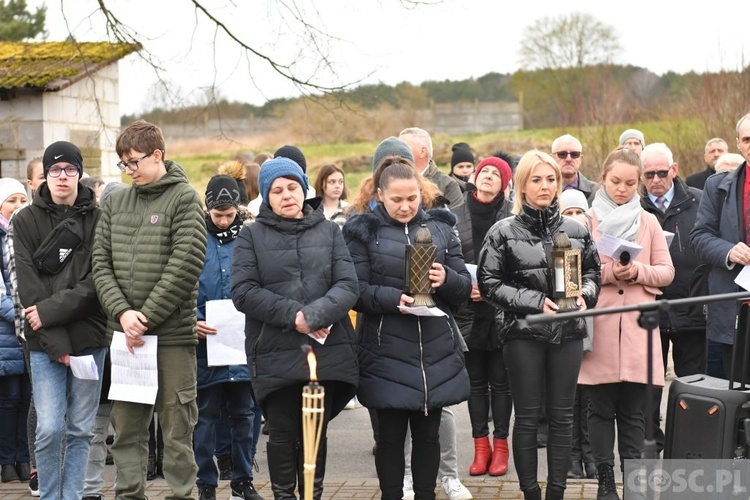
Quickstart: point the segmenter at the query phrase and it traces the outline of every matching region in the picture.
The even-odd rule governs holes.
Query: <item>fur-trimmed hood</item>
[[[403,224],[396,221],[388,215],[381,203],[371,212],[351,215],[343,227],[343,233],[345,237],[349,239],[356,239],[364,243],[377,238],[379,229],[382,225],[393,225],[402,226]],[[453,228],[456,223],[456,218],[454,214],[446,209],[436,208],[426,211],[420,208],[416,216],[407,224],[411,226],[414,224],[420,224],[430,219],[437,220],[446,224]]]

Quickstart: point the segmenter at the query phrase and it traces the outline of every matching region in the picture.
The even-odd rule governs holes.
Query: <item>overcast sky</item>
[[[526,1],[478,0],[447,0],[407,9],[400,0],[296,0],[302,16],[311,25],[337,38],[323,45],[333,62],[334,75],[324,68],[313,69],[317,59],[304,56],[310,51],[292,35],[301,31],[284,7],[295,5],[274,0],[204,0],[205,5],[246,43],[284,62],[301,53],[299,67],[302,75],[314,74],[324,86],[359,81],[395,84],[406,80],[416,84],[426,80],[456,80],[481,76],[489,72],[512,73],[518,69],[518,47],[527,27],[540,17],[559,17],[571,12],[587,13],[613,27],[624,49],[616,62],[646,67],[660,75],[666,72],[736,70],[750,63],[750,3],[738,0],[716,0],[709,2],[644,1],[616,2],[597,0],[548,0]],[[196,13],[190,0],[105,0],[117,17],[138,30],[146,49],[157,58],[172,89],[197,101],[215,81],[222,97],[260,105],[270,98],[297,96],[299,92],[258,59],[247,60],[223,34],[216,35],[201,12]],[[80,41],[108,40],[102,17],[90,15],[97,10],[97,0],[47,0],[48,40],[63,40],[70,28]],[[157,79],[152,69],[133,54],[120,63],[122,114],[138,113],[160,101],[153,88]],[[42,0],[28,0],[30,6],[40,5]]]

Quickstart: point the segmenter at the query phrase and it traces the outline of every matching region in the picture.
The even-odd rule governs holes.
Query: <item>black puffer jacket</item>
[[[674,195],[667,209],[664,213],[654,205],[648,196],[641,196],[641,205],[647,211],[655,215],[664,231],[668,231],[674,234],[669,250],[675,270],[675,277],[671,284],[663,289],[662,299],[677,299],[689,297],[691,280],[695,269],[704,262],[692,251],[689,240],[690,232],[695,224],[702,193],[699,189],[687,186],[681,178],[674,177]],[[660,326],[665,331],[671,329],[679,331],[692,330],[705,330],[706,326],[704,321],[696,323],[695,318],[688,316],[690,306],[673,306],[669,308],[668,316],[664,314]]]
[[[289,219],[278,216],[264,203],[255,222],[243,227],[237,239],[232,261],[231,293],[234,306],[246,315],[246,349],[254,393],[260,404],[272,392],[287,386],[309,380],[309,370],[303,345],[311,345],[316,355],[318,379],[322,381],[341,381],[351,384],[352,392],[334,403],[335,412],[341,409],[354,393],[359,373],[355,350],[355,336],[348,314],[358,298],[357,277],[338,225],[325,219],[322,208],[314,210],[306,204],[303,219]],[[294,329],[297,311],[302,311],[311,329],[316,330],[333,325],[324,345]]]
[[[521,214],[496,223],[487,234],[479,256],[478,281],[480,290],[485,299],[496,308],[496,323],[502,343],[516,339],[531,339],[553,343],[581,339],[585,336],[584,320],[580,319],[545,325],[522,326],[516,321],[530,314],[541,314],[545,297],[552,297],[552,277],[544,244],[551,246],[555,236],[560,232],[565,232],[571,240],[572,247],[582,250],[582,274],[583,296],[589,309],[596,305],[600,288],[601,263],[589,231],[577,221],[560,215],[556,201],[551,205],[542,211],[524,204]]]
[[[498,348],[500,344],[494,328],[494,308],[484,301],[476,302],[470,299],[456,309],[454,316],[468,348],[474,350],[490,350]],[[466,194],[466,201],[461,205],[452,209],[457,219],[456,226],[461,243],[464,259],[467,264],[476,264],[478,251],[474,246],[472,216],[470,208],[472,204],[468,197],[473,195],[474,189],[470,189]],[[495,212],[491,222],[497,222],[511,215],[511,204],[508,200],[504,200]]]
[[[426,213],[422,210],[406,225],[392,219],[381,204],[373,212],[351,216],[343,228],[343,233],[352,256],[359,280],[360,298],[356,309],[365,315],[360,340],[360,386],[358,394],[363,404],[369,408],[425,411],[458,403],[467,399],[469,392],[468,377],[459,348],[450,308],[465,301],[470,293],[471,281],[462,259],[459,242],[452,228],[456,218],[449,212],[438,208]],[[405,245],[412,241],[422,222],[427,225],[437,249],[437,259],[446,269],[446,282],[432,295],[438,305],[449,317],[420,317],[401,313],[398,308],[404,289],[404,267]]]
[[[31,204],[17,213],[12,219],[12,227],[19,300],[24,307],[36,305],[43,327],[35,332],[26,322],[25,329],[29,349],[33,351],[43,351],[53,360],[65,354],[77,354],[88,348],[108,346],[110,334],[105,328],[106,319],[96,293],[92,272],[92,253],[95,229],[102,212],[96,207],[94,191],[78,183],[78,197],[72,207],[53,203],[48,185],[44,183],[40,187]],[[73,217],[82,225],[84,237],[83,241],[59,273],[54,275],[45,274],[37,269],[31,257],[43,241],[62,220]]]

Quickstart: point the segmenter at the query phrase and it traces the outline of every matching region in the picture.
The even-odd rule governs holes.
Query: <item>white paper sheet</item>
[[[70,367],[73,375],[77,378],[87,380],[99,380],[98,368],[92,355],[87,355],[85,356],[70,356]]]
[[[669,248],[676,234],[668,231],[663,231],[664,234],[666,239],[667,247]]]
[[[750,291],[750,265],[745,265],[735,279],[734,282],[739,286],[748,291]]]
[[[631,260],[634,260],[643,249],[643,247],[635,243],[606,234],[602,233],[600,238],[596,242],[596,246],[599,253],[607,256],[615,260],[619,260],[621,254],[626,251],[630,253]]]
[[[125,401],[151,405],[155,403],[158,390],[157,349],[158,337],[151,335],[145,335],[141,337],[145,342],[144,346],[134,348],[134,354],[130,353],[127,347],[124,333],[115,330],[110,348],[111,366],[111,385],[108,397],[112,400]]]
[[[447,316],[447,314],[438,307],[432,307],[420,306],[414,307],[402,306],[398,306],[399,310],[403,312],[417,316],[427,316],[434,317]]]
[[[473,264],[467,264],[469,263],[465,264],[466,268],[470,274],[472,282],[473,286],[478,284],[477,275],[477,265]]]
[[[243,365],[247,363],[245,347],[245,315],[237,310],[230,299],[206,301],[206,322],[218,330],[216,335],[206,335],[207,345],[208,366],[218,366]]]

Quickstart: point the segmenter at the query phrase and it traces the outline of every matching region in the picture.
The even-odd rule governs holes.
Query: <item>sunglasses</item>
[[[566,159],[569,154],[572,159],[577,159],[581,157],[582,153],[583,152],[577,151],[560,151],[552,154],[556,155],[559,159]]]
[[[657,170],[659,171],[654,171],[644,172],[643,174],[644,178],[651,180],[652,179],[656,176],[657,176],[662,179],[666,178],[669,174],[669,170]]]

